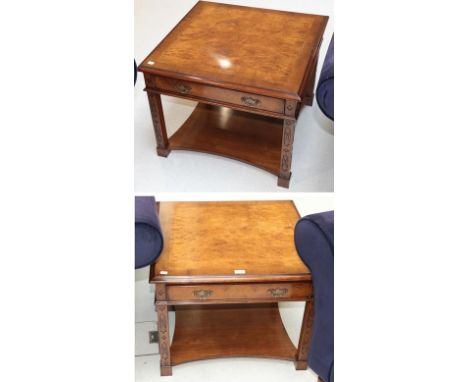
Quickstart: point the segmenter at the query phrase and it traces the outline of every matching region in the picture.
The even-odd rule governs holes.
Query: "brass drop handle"
[[[286,288],[272,288],[267,290],[273,297],[282,297],[288,294],[288,289]]]
[[[204,299],[205,299],[212,295],[213,293],[213,291],[211,290],[197,290],[193,291],[193,296],[197,298]]]
[[[175,85],[177,91],[183,94],[186,94],[190,92],[191,88],[189,85],[186,85],[182,83],[177,83],[176,86]]]
[[[262,102],[258,99],[255,99],[250,97],[246,97],[245,96],[241,97],[241,100],[245,105],[250,106],[256,106],[260,104]]]

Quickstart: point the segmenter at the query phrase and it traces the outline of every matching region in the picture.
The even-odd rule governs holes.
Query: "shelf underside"
[[[296,351],[282,323],[277,303],[264,304],[211,305],[185,306],[176,306],[176,319],[174,336],[171,346],[171,364],[175,365],[191,361],[223,357],[261,357],[294,360]]]
[[[261,168],[276,175],[279,173],[282,141],[282,120],[231,109],[224,107],[203,104],[199,103],[188,119],[169,140],[171,150],[187,150],[196,151],[229,157]]]

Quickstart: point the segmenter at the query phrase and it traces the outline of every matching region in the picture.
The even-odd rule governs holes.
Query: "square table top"
[[[328,20],[328,16],[297,13],[199,1],[144,61],[139,67],[141,71],[212,84],[227,88],[248,91],[255,89],[269,90],[288,98],[298,99],[302,83],[306,80],[311,61],[318,53],[323,33]]]
[[[205,282],[217,279],[237,279],[236,281],[260,280],[264,279],[282,281],[311,280],[310,272],[297,254],[294,242],[294,228],[300,217],[292,201],[234,201],[232,202],[161,202],[159,206],[160,221],[164,239],[164,248],[160,257],[151,267],[150,281],[180,282],[180,279]]]

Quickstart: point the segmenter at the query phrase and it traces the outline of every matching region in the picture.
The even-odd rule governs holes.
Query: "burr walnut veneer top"
[[[299,99],[301,87],[306,80],[309,63],[316,55],[329,17],[325,16],[278,11],[200,1],[192,9],[157,47],[142,63],[138,69],[144,72],[213,84],[218,86],[235,89],[257,89],[259,94],[265,89],[287,98]]]
[[[296,252],[294,241],[294,227],[300,217],[292,201],[267,201],[239,202],[162,202],[159,206],[159,215],[164,238],[164,249],[162,254],[151,268],[150,282],[209,282],[222,280],[238,282],[280,280],[310,280],[310,273]],[[236,271],[245,271],[245,275]]]

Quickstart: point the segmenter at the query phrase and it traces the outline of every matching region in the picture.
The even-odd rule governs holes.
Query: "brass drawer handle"
[[[268,292],[274,297],[283,297],[288,294],[288,289],[286,288],[276,288],[272,289],[268,289]]]
[[[256,106],[260,104],[262,102],[258,99],[255,99],[250,97],[246,97],[245,96],[241,97],[241,100],[245,105],[250,106]]]
[[[197,290],[193,291],[193,296],[197,298],[204,299],[205,299],[212,295],[213,293],[213,291],[211,290]]]
[[[190,92],[191,88],[189,85],[186,85],[182,83],[179,83],[175,85],[177,91],[183,94],[186,94]]]

